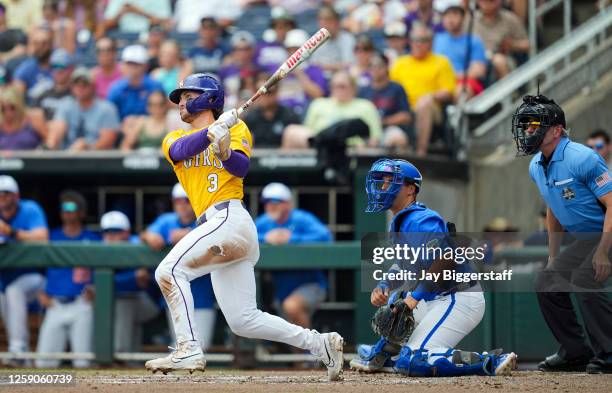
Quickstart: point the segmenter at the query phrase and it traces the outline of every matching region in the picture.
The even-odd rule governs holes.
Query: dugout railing
[[[33,353],[25,354],[18,358],[58,358],[63,359],[82,358],[93,359],[99,365],[109,364],[116,360],[143,360],[156,354],[145,354],[113,353],[113,269],[132,267],[155,267],[163,257],[164,252],[155,252],[143,245],[123,244],[116,245],[94,244],[57,243],[53,244],[10,244],[0,247],[0,270],[18,267],[65,267],[79,265],[93,268],[96,293],[94,308],[94,353],[73,354],[65,353],[42,355]],[[506,250],[497,256],[514,262],[522,262],[522,267],[516,271],[511,286],[503,291],[486,293],[487,309],[482,322],[460,345],[462,349],[480,351],[500,347],[520,353],[522,360],[536,360],[555,351],[556,345],[540,314],[535,294],[526,292],[525,288],[531,288],[535,272],[543,266],[547,253],[545,247],[529,247],[516,250]],[[331,269],[352,270],[353,297],[351,310],[353,314],[352,331],[343,333],[352,337],[351,344],[372,342],[375,338],[370,327],[370,319],[374,309],[369,303],[369,291],[362,287],[360,272],[360,246],[358,242],[340,242],[328,245],[263,246],[257,270],[294,269]],[[282,354],[273,355],[257,350],[254,358],[260,362],[284,362],[307,359],[304,355]],[[209,356],[210,362],[231,362],[235,357],[230,353],[214,353]],[[0,358],[10,358],[15,356],[5,352],[0,354]]]

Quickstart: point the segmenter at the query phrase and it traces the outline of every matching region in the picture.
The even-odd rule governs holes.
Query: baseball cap
[[[100,224],[102,231],[130,231],[131,227],[128,217],[123,213],[119,211],[110,211],[101,216]]]
[[[140,64],[146,64],[149,59],[147,51],[144,46],[140,45],[129,45],[124,48],[122,52],[121,59],[124,62]]]
[[[230,41],[231,46],[234,48],[238,46],[247,46],[252,47],[255,43],[255,38],[251,33],[247,31],[241,30],[233,34]]]
[[[262,199],[264,202],[269,200],[282,201],[291,201],[291,192],[289,188],[285,185],[277,182],[273,182],[264,187],[262,194]]]
[[[1,176],[0,177],[0,192],[4,192],[19,193],[19,188],[17,183],[13,177],[7,175],[3,175]]]
[[[75,64],[73,56],[63,48],[58,48],[53,51],[50,58],[50,64],[52,68],[66,68],[71,66]]]
[[[385,37],[406,37],[407,32],[407,28],[405,24],[405,23],[398,21],[397,22],[393,22],[386,25],[384,29],[384,33]]]
[[[271,26],[274,27],[275,23],[278,21],[285,21],[290,22],[294,27],[295,25],[295,19],[285,8],[278,6],[271,9]]]
[[[79,80],[91,83],[93,80],[93,76],[91,72],[88,68],[82,67],[78,67],[78,68],[74,70],[71,77],[71,81],[74,82],[79,81]]]
[[[173,199],[185,198],[188,199],[186,192],[180,183],[176,183],[172,190],[172,191],[171,195]]]
[[[287,48],[291,48],[300,47],[310,38],[307,32],[301,29],[293,29],[287,33],[283,44]]]

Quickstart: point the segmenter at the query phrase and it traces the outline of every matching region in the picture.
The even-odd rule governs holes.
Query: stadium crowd
[[[430,141],[448,130],[445,107],[477,94],[525,60],[529,47],[525,26],[526,0],[476,0],[476,9],[471,11],[466,0],[312,0],[304,1],[280,0],[259,1],[247,0],[1,0],[0,5],[0,150],[58,149],[74,151],[88,150],[158,148],[166,131],[188,127],[180,121],[176,108],[164,96],[186,75],[196,72],[214,73],[222,80],[226,93],[226,108],[237,107],[255,92],[257,85],[269,75],[320,26],[329,29],[332,38],[303,66],[283,80],[268,97],[261,99],[246,119],[253,132],[255,147],[292,149],[308,147],[310,137],[327,129],[333,132],[339,121],[359,118],[368,125],[369,137],[351,139],[351,145],[405,149],[421,156],[428,154]]]

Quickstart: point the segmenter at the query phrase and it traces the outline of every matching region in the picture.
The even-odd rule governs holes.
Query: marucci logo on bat
[[[316,35],[307,40],[302,47],[301,47],[287,60],[286,65],[290,69],[296,65],[302,58],[304,54],[305,50],[304,49],[310,50],[316,48],[320,42],[322,42],[326,37],[324,31],[319,31]]]

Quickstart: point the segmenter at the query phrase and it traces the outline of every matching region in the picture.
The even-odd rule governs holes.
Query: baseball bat
[[[329,30],[322,28],[312,36],[284,62],[264,84],[257,91],[253,96],[237,109],[238,117],[251,106],[261,95],[266,94],[271,87],[299,66],[330,38]]]

